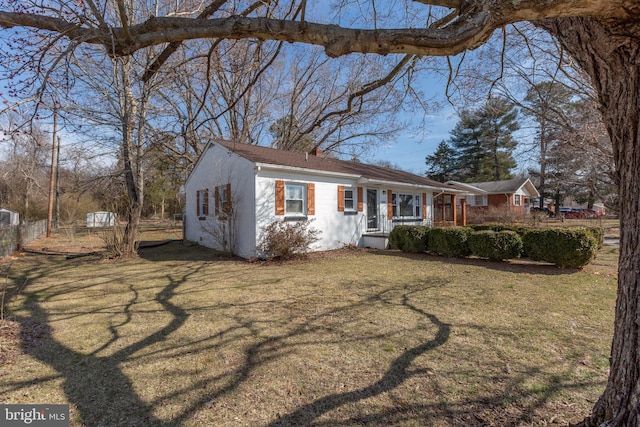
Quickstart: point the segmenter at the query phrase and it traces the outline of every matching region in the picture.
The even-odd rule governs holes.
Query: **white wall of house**
[[[377,190],[378,200],[377,212],[379,221],[378,231],[388,233],[397,224],[423,224],[427,225],[432,223],[432,192],[414,187],[403,187],[384,185],[372,185],[358,182],[355,178],[324,176],[302,171],[286,171],[279,168],[271,169],[267,167],[259,171],[256,178],[256,235],[261,236],[263,228],[275,220],[289,218],[293,221],[302,218],[298,215],[276,215],[276,181],[281,180],[285,183],[307,185],[313,182],[315,191],[315,214],[303,216],[313,221],[310,226],[321,231],[320,240],[314,245],[313,250],[327,250],[340,248],[349,245],[363,246],[364,242],[362,237],[367,231],[367,189]],[[419,195],[422,210],[422,194],[426,192],[427,219],[409,219],[405,222],[398,219],[391,220],[388,210],[388,189],[395,193]],[[354,210],[338,211],[338,185],[354,191]],[[361,212],[357,211],[358,200],[357,199],[357,187],[362,187],[363,208]]]
[[[232,248],[233,252],[240,256],[247,258],[255,256],[256,237],[254,232],[255,216],[254,202],[255,198],[255,179],[254,164],[219,145],[213,143],[203,154],[193,172],[189,177],[185,186],[186,202],[184,219],[185,223],[185,238],[211,248],[223,251],[223,238]],[[215,187],[225,185],[231,183],[232,215],[224,221],[215,216]],[[208,190],[209,202],[209,215],[197,215],[197,199],[196,192],[200,190]]]
[[[357,212],[357,201],[354,200],[356,210],[349,212],[338,212],[338,185],[352,188],[357,200],[357,183],[354,179],[318,175],[296,171],[264,168],[258,172],[256,179],[256,214],[255,235],[261,236],[263,228],[276,220],[281,220],[306,218],[312,220],[310,227],[321,231],[320,240],[314,244],[313,250],[324,250],[335,249],[349,245],[357,245],[366,226],[365,212]],[[276,215],[276,180],[281,180],[288,184],[300,184],[305,186],[310,183],[314,183],[315,201],[315,215],[308,215],[306,209],[307,201],[305,197],[305,215]]]

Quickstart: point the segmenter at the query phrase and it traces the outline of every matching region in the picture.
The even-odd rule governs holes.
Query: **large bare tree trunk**
[[[586,426],[640,426],[640,192],[640,42],[633,30],[621,25],[615,28],[591,19],[574,18],[541,22],[540,24],[558,38],[563,45],[589,74],[597,91],[605,124],[612,141],[619,189],[621,226],[617,306],[615,316],[615,328],[611,351],[611,365],[609,378],[605,391],[594,407],[592,415],[582,423]]]
[[[140,144],[136,139],[141,137],[139,128],[136,136],[136,120],[141,112],[138,103],[133,95],[130,58],[115,58],[116,73],[120,72],[120,108],[122,127],[122,156],[125,182],[129,202],[126,228],[124,233],[121,250],[122,255],[126,257],[132,256],[137,253],[136,245],[138,237],[140,220],[143,207],[143,197],[144,191]]]

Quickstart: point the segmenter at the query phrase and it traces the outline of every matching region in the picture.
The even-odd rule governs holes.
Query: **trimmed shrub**
[[[472,233],[469,237],[468,244],[471,251],[476,256],[494,261],[519,258],[523,249],[522,239],[516,232],[507,230],[496,232],[489,230],[485,230]]]
[[[590,233],[597,243],[598,250],[603,248],[604,242],[604,229],[600,227],[590,227],[586,228],[587,232]]]
[[[523,239],[524,249],[529,257],[533,260],[551,262],[563,268],[579,268],[587,264],[595,257],[598,247],[598,243],[591,233],[584,229],[580,230],[562,229],[548,229],[544,230],[529,230],[525,235]]]
[[[389,242],[392,248],[400,249],[400,250],[408,252],[424,252],[427,248],[427,239],[429,228],[425,226],[416,226],[400,225],[393,228],[389,235]]]
[[[392,249],[398,249],[403,250],[405,242],[407,238],[407,233],[406,226],[399,225],[394,227],[389,234],[389,244]]]
[[[481,231],[488,230],[496,232],[505,231],[512,231],[517,233],[520,237],[524,236],[525,232],[529,230],[529,228],[523,226],[517,225],[495,224],[473,224],[471,225],[467,226],[475,231]]]
[[[312,220],[296,221],[291,221],[277,220],[262,228],[263,233],[258,247],[267,257],[288,260],[307,253],[311,250],[311,245],[320,239],[320,231],[309,227]]]
[[[472,231],[469,227],[437,227],[431,229],[428,234],[427,242],[429,251],[439,255],[451,257],[464,257],[471,254],[468,244],[468,238]]]

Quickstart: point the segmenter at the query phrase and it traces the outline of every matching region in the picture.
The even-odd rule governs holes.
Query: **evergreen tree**
[[[504,180],[512,178],[511,171],[517,166],[513,156],[513,152],[518,145],[512,134],[520,128],[517,119],[517,110],[511,102],[501,98],[495,98],[488,101],[477,113],[478,120],[481,133],[482,148],[484,152],[478,181],[493,181]]]
[[[460,119],[454,128],[450,133],[450,144],[455,152],[455,168],[458,181],[480,181],[479,177],[483,168],[485,153],[483,146],[482,132],[477,111],[473,111],[463,110],[460,114]]]
[[[428,168],[425,174],[429,178],[437,181],[444,182],[451,180],[455,180],[457,177],[456,153],[444,139],[439,144],[436,150],[433,154],[426,157],[426,164]]]
[[[512,103],[500,98],[490,100],[481,107],[475,110],[463,110],[460,114],[460,119],[450,134],[450,141],[443,141],[433,155],[426,158],[426,162],[429,167],[426,174],[430,177],[445,173],[448,179],[464,182],[477,182],[512,179],[511,171],[517,166],[512,154],[518,144],[512,135],[519,127],[517,119],[517,111]]]

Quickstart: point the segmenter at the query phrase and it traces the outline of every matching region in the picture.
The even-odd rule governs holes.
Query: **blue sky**
[[[371,162],[385,160],[399,166],[405,170],[422,176],[426,170],[425,157],[433,153],[442,140],[447,140],[450,136],[450,132],[459,120],[454,107],[446,98],[446,80],[440,75],[424,69],[422,74],[415,79],[414,86],[428,97],[425,101],[426,106],[432,106],[433,110],[425,112],[416,112],[411,116],[406,114],[401,119],[410,121],[408,127],[394,139],[376,149],[372,154],[372,158],[364,161]]]
[[[385,160],[399,166],[403,169],[416,174],[423,175],[426,169],[425,157],[433,153],[441,141],[449,138],[449,132],[459,120],[450,104],[439,111],[429,114],[422,125],[422,119],[420,124],[416,123],[413,126],[420,126],[421,130],[417,129],[409,130],[398,135],[397,139],[377,149],[373,157],[373,161],[380,160]]]

